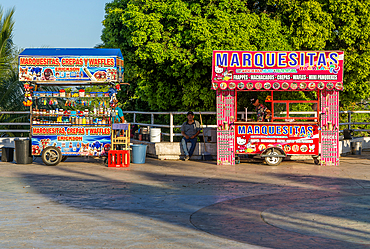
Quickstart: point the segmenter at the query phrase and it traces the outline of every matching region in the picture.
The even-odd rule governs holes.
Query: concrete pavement
[[[314,165],[311,161],[287,161],[275,168],[259,163],[244,163],[234,166],[217,166],[214,162],[180,161],[163,161],[147,158],[146,164],[133,164],[127,169],[106,168],[100,161],[84,158],[69,159],[55,167],[44,166],[39,159],[33,165],[21,165],[0,162],[0,248],[264,248],[370,248],[370,155],[342,157],[340,167],[323,167]]]

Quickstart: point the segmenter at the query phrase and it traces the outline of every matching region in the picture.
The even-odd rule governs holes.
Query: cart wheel
[[[275,149],[271,149],[264,155],[267,155],[267,157],[265,157],[265,161],[268,165],[272,166],[276,166],[280,164],[281,163],[283,158],[281,157],[275,157],[277,156],[281,156],[282,154],[279,150]]]
[[[319,159],[317,158],[319,157],[313,157],[314,163],[315,165],[319,165],[320,163]]]
[[[67,160],[68,156],[62,156],[61,162],[63,162]]]
[[[61,152],[60,149],[57,148],[53,146],[49,146],[42,151],[42,155],[41,156],[43,161],[45,165],[50,166],[55,166],[59,164],[62,158]]]

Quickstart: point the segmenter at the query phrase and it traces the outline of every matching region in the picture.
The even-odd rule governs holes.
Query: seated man
[[[182,124],[181,130],[181,134],[184,136],[181,141],[182,146],[185,154],[185,156],[184,160],[187,161],[192,156],[195,149],[197,140],[197,136],[199,135],[201,129],[198,121],[194,120],[194,113],[190,110],[187,114],[187,118],[188,120]],[[189,151],[188,152],[187,145],[188,142],[191,142],[191,147]]]
[[[255,106],[256,107],[257,117],[257,122],[270,122],[271,120],[271,112],[265,105],[261,104],[256,96],[255,96],[251,98],[250,97],[251,104]]]

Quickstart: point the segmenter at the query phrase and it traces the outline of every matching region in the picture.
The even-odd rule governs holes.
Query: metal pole
[[[348,114],[348,123],[351,123],[351,111],[349,111]],[[351,127],[351,124],[348,124],[348,128],[350,131]]]
[[[136,123],[136,113],[134,113],[133,116],[133,123]]]
[[[173,114],[171,111],[170,116],[170,142],[173,142]]]
[[[154,124],[154,115],[155,114],[151,113],[151,124]]]

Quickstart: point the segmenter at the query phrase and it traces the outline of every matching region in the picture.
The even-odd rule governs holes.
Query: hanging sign
[[[319,130],[316,124],[308,125],[310,124],[268,124],[249,123],[244,124],[235,124],[235,144],[236,154],[260,154],[269,147],[278,147],[284,150],[287,155],[317,155],[319,151]]]
[[[123,74],[123,60],[116,57],[52,57],[20,56],[19,59],[19,81],[35,81],[39,82],[48,81],[81,81],[104,82],[121,82]]]
[[[49,146],[54,146],[60,149],[62,154],[66,156],[101,156],[106,154],[109,150],[111,146],[110,143],[111,128],[108,126],[95,127],[97,126],[87,127],[54,126],[32,126],[32,155],[41,155],[43,149]]]

